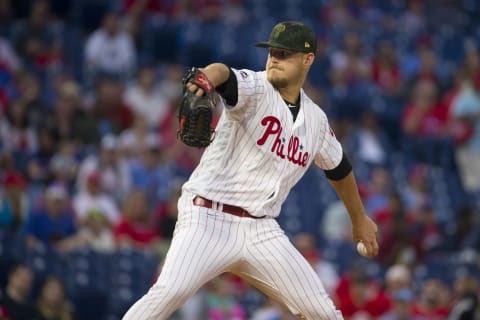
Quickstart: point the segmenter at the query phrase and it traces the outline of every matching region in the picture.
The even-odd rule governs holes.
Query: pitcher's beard
[[[287,79],[282,79],[275,78],[273,79],[269,79],[269,81],[275,89],[279,89],[286,88],[288,86],[288,82]]]

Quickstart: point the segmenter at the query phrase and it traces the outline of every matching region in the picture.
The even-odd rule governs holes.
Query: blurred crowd
[[[372,263],[358,257],[352,244],[347,213],[317,169],[312,169],[294,193],[300,204],[288,199],[280,218],[295,245],[319,274],[327,291],[348,320],[395,320],[478,319],[480,222],[480,47],[480,5],[477,1],[379,0],[114,0],[0,0],[0,253],[0,319],[83,319],[81,314],[91,307],[70,284],[71,274],[60,268],[54,271],[30,257],[34,254],[50,254],[72,270],[79,266],[69,263],[77,253],[110,257],[130,252],[153,254],[160,268],[175,227],[179,190],[201,157],[202,150],[186,147],[176,138],[178,102],[182,94],[181,77],[190,65],[202,66],[218,60],[236,68],[262,69],[266,52],[253,48],[253,42],[266,39],[273,25],[280,20],[302,20],[311,25],[318,34],[318,52],[304,90],[328,114],[331,124],[353,164],[367,212],[379,225],[380,256]],[[179,320],[292,320],[289,312],[236,277],[223,275],[208,284],[171,318]],[[140,279],[132,278],[124,301],[116,304],[116,292],[104,291],[104,315],[98,310],[88,319],[117,319],[154,280],[160,269],[154,269]],[[19,250],[9,250],[6,243],[18,245]],[[103,258],[86,260],[98,264]],[[217,109],[216,120],[223,110]]]

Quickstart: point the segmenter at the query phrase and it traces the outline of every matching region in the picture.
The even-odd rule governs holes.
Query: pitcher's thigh
[[[342,315],[335,307],[332,301],[326,292],[318,276],[311,266],[292,244],[286,236],[282,235],[247,246],[248,258],[246,263],[240,268],[232,270],[268,295],[287,306],[293,314],[300,319],[317,320],[328,320],[343,319]]]

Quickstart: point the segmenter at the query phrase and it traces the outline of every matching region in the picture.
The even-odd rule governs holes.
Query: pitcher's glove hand
[[[183,142],[188,146],[201,147],[207,147],[213,139],[212,117],[215,106],[213,96],[214,87],[203,72],[194,67],[187,72],[183,79],[183,96],[181,100],[178,116],[179,122],[179,126],[178,135]],[[190,83],[198,87],[197,91],[203,89],[203,93],[200,97],[186,86]]]

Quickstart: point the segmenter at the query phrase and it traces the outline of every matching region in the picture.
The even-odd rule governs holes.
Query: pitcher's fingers
[[[189,83],[186,84],[186,88],[187,87],[189,91],[194,92],[196,92],[198,88],[198,86],[194,84],[189,82]]]
[[[369,247],[367,247],[368,252],[370,257],[374,257],[378,255],[379,248],[378,244],[376,240],[374,240],[369,243]]]

